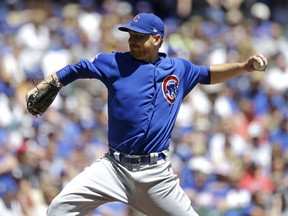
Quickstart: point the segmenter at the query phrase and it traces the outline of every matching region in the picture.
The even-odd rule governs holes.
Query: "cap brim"
[[[150,34],[150,32],[148,32],[140,28],[133,26],[122,26],[118,28],[121,32],[122,31],[127,32],[131,30],[132,31],[133,31],[144,34]]]

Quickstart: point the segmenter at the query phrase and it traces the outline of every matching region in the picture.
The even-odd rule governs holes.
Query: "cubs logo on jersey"
[[[179,84],[179,80],[177,76],[173,75],[168,75],[164,80],[162,84],[162,91],[165,98],[170,104],[173,104],[175,102],[178,91]]]

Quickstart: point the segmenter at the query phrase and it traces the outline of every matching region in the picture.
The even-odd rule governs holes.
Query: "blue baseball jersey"
[[[56,73],[60,81],[64,86],[80,78],[89,78],[101,80],[108,89],[108,135],[109,147],[124,153],[141,155],[153,152],[159,152],[168,148],[170,143],[170,136],[180,107],[184,97],[199,83],[204,84],[210,84],[210,71],[209,67],[203,66],[197,66],[186,60],[181,58],[170,58],[163,53],[159,53],[160,57],[156,63],[149,63],[132,58],[129,52],[124,53],[120,52],[114,52],[110,53],[101,53],[92,61],[84,59],[73,65],[69,65],[60,70]]]

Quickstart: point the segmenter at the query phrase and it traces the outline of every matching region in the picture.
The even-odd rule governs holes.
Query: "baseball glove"
[[[27,109],[31,114],[35,116],[42,115],[52,103],[61,88],[57,80],[53,79],[46,85],[48,86],[43,89],[38,89],[37,87],[37,91],[29,96],[27,100]]]

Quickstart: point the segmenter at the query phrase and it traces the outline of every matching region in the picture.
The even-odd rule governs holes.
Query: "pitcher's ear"
[[[163,40],[161,35],[159,34],[155,34],[157,35],[153,35],[154,40],[154,44],[157,45],[161,44],[159,45],[161,45]]]

